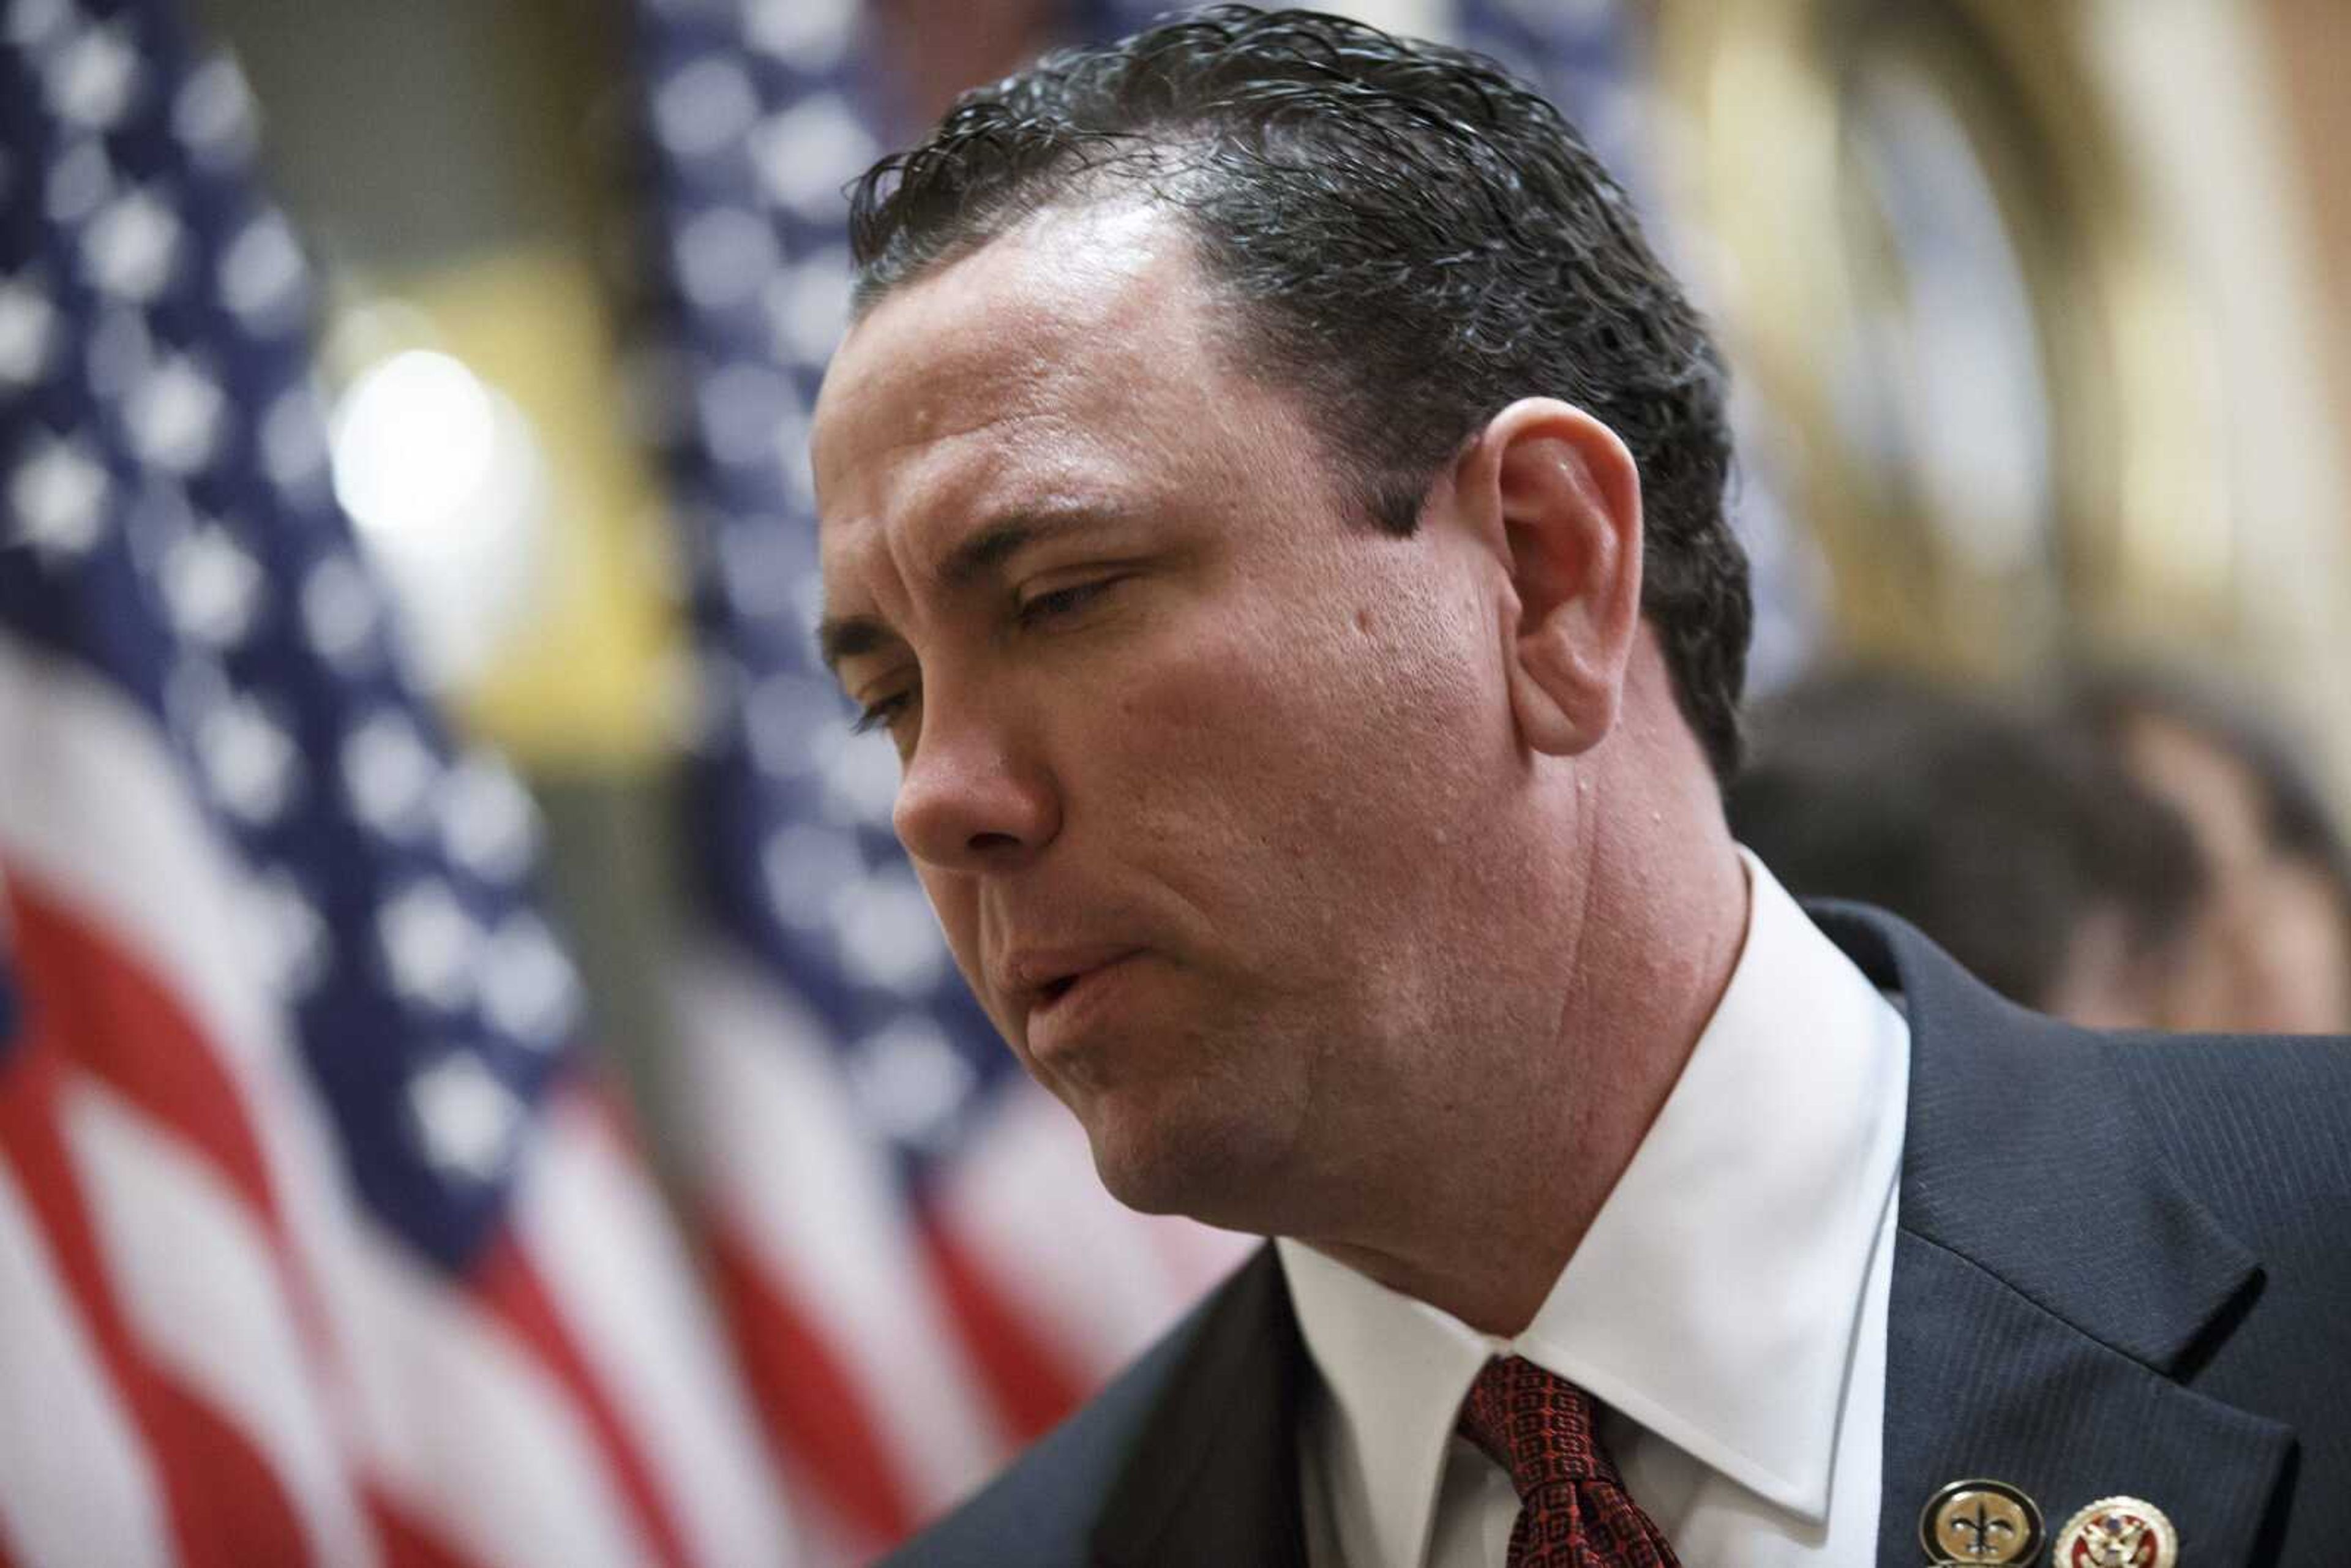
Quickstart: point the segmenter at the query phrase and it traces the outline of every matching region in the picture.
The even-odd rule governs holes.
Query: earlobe
[[[1505,648],[1513,715],[1525,742],[1535,752],[1563,757],[1583,753],[1609,735],[1615,722],[1639,616],[1642,540],[1638,476],[1629,453],[1613,431],[1585,413],[1556,400],[1532,399],[1515,403],[1495,417],[1464,461],[1462,482],[1479,486],[1479,499],[1506,544],[1517,614]]]
[[[1561,646],[1561,639],[1520,637],[1510,671],[1510,697],[1520,733],[1530,749],[1550,756],[1569,757],[1586,751],[1606,735],[1614,723],[1616,683],[1595,679],[1593,670],[1572,664],[1573,655]]]

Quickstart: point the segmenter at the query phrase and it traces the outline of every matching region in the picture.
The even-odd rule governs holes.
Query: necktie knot
[[[1677,1568],[1677,1559],[1664,1535],[1627,1493],[1594,1428],[1594,1407],[1588,1393],[1520,1357],[1489,1360],[1474,1383],[1460,1414],[1458,1428],[1508,1472],[1521,1502],[1508,1547],[1507,1568]]]
[[[1594,1430],[1594,1408],[1590,1396],[1572,1383],[1522,1358],[1514,1356],[1489,1360],[1474,1382],[1459,1416],[1458,1430],[1508,1472],[1521,1500],[1546,1486],[1598,1479],[1616,1486],[1620,1479]]]

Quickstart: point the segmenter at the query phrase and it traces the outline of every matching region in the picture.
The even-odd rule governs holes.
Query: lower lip
[[[1042,1058],[1067,1048],[1088,1030],[1099,1027],[1105,1014],[1115,1009],[1140,974],[1139,954],[1131,954],[1088,970],[1058,996],[1032,1006],[1028,1016],[1027,1037],[1031,1055]]]

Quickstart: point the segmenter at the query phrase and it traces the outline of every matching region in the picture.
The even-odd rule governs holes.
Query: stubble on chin
[[[1179,1216],[1217,1228],[1258,1235],[1279,1234],[1298,1141],[1296,1127],[1261,1103],[1237,1113],[1229,1105],[1176,1094],[1165,1095],[1155,1103],[1132,1090],[1103,1093],[1077,1111],[1089,1138],[1097,1174],[1111,1195],[1126,1207],[1146,1214]]]

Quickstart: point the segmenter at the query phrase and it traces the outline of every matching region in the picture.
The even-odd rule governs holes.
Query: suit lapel
[[[2199,1394],[2180,1381],[2258,1298],[2259,1261],[2179,1185],[2107,1059],[2116,1044],[2011,1007],[1975,983],[1907,926],[1873,913],[1826,905],[1812,913],[1875,981],[1903,993],[1912,1030],[1911,1083],[1888,1330],[1880,1561],[1921,1563],[1917,1518],[1928,1499],[1947,1482],[1980,1476],[2013,1483],[2039,1501],[2052,1534],[2080,1507],[2119,1492],[2163,1509],[2180,1531],[2182,1561],[2200,1568],[2248,1563],[2294,1441],[2286,1427]]]
[[[1265,1568],[1305,1568],[1298,1443],[1299,1406],[1306,1358],[1276,1252],[1268,1245],[1218,1292],[1167,1380],[1162,1401],[1137,1438],[1133,1455],[1106,1501],[1095,1534],[1096,1560],[1106,1568],[1191,1568],[1208,1563],[1246,1563]]]

